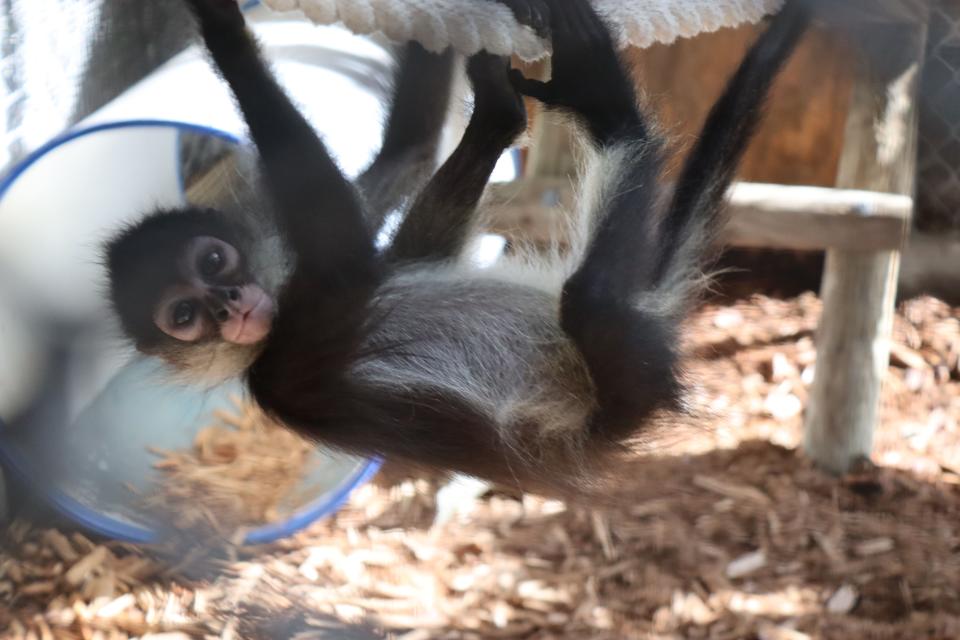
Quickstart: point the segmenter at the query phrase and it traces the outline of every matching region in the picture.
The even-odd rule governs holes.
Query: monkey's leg
[[[561,295],[560,324],[580,350],[594,381],[600,410],[591,427],[612,440],[659,407],[671,404],[680,394],[675,375],[674,327],[651,314],[636,310],[635,293],[647,284],[654,263],[657,190],[656,186],[661,166],[661,141],[653,135],[637,104],[633,84],[620,61],[608,31],[587,0],[557,0],[550,5],[553,43],[553,77],[547,84],[514,75],[514,82],[521,91],[544,102],[547,106],[572,113],[585,128],[596,154],[591,171],[595,173],[597,193],[589,194],[595,227],[583,262],[565,284]]]
[[[479,201],[491,174],[503,152],[524,129],[526,118],[522,100],[510,83],[508,77],[509,62],[503,58],[480,52],[468,61],[468,75],[474,88],[475,106],[466,130],[458,146],[421,192],[398,230],[387,257],[395,261],[422,260],[443,260],[456,256],[463,247]]]
[[[751,50],[709,116],[703,134],[685,166],[672,205],[659,226],[654,215],[662,145],[650,135],[635,101],[632,86],[612,47],[609,35],[586,0],[553,3],[554,80],[545,84],[516,79],[524,91],[552,105],[574,110],[585,122],[600,156],[597,227],[582,264],[565,284],[562,295],[561,324],[582,352],[596,386],[600,410],[592,426],[602,435],[614,439],[632,431],[655,410],[676,406],[680,392],[677,370],[677,329],[695,291],[708,248],[722,221],[720,211],[724,195],[760,113],[767,88],[803,30],[804,16],[793,1]]]
[[[311,282],[315,295],[340,292],[364,285],[372,287],[379,276],[373,239],[352,184],[343,176],[314,130],[294,106],[274,78],[261,56],[256,42],[246,29],[243,16],[235,0],[186,0],[198,19],[202,36],[217,68],[232,90],[260,154],[268,189],[275,202],[280,227],[298,257],[297,277]]]
[[[390,113],[381,149],[374,161],[357,180],[357,185],[365,196],[367,213],[373,229],[379,230],[386,216],[420,191],[434,170],[439,139],[449,104],[454,56],[450,49],[440,55],[429,52],[416,42],[405,45],[395,84]],[[544,0],[487,0],[505,5],[511,10],[518,22],[528,26],[543,36],[547,35],[549,11]]]
[[[409,43],[403,48],[395,80],[390,111],[380,151],[373,162],[357,180],[357,185],[365,197],[367,214],[373,231],[379,230],[387,215],[419,192],[436,167],[438,147],[450,100],[454,56],[451,49],[439,55],[429,52],[417,43]]]

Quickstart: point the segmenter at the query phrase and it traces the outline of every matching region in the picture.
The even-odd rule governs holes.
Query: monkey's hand
[[[492,0],[509,8],[518,22],[531,28],[538,35],[545,38],[550,36],[550,11],[546,0]]]
[[[511,79],[515,87],[522,93],[543,102],[548,107],[569,111],[585,120],[598,143],[603,143],[617,136],[623,129],[637,125],[641,122],[633,83],[621,62],[608,30],[588,0],[548,0],[553,49],[552,68],[552,79],[547,82],[526,79],[519,71],[511,71]]]
[[[242,12],[236,0],[185,0],[185,2],[199,20],[203,30],[225,28],[234,30],[244,27],[245,23]]]
[[[476,119],[488,130],[509,136],[511,140],[524,131],[526,124],[526,112],[522,97],[512,85],[509,78],[510,62],[508,58],[481,52],[470,57],[467,66],[467,73],[475,94],[474,105]]]

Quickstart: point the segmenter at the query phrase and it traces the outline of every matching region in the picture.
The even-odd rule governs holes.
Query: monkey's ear
[[[108,292],[111,303],[124,331],[141,348],[143,341],[156,338],[153,313],[161,292],[176,280],[177,259],[185,243],[192,235],[194,224],[180,212],[161,211],[149,215],[139,222],[124,227],[107,240],[103,248],[103,261],[109,279]]]

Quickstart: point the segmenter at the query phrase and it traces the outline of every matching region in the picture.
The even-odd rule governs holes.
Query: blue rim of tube
[[[372,457],[362,466],[327,500],[315,500],[296,511],[284,521],[249,530],[243,542],[250,545],[267,543],[287,537],[315,522],[337,511],[353,491],[374,477],[382,465],[382,459]],[[54,488],[45,488],[44,496],[56,509],[86,529],[109,538],[139,544],[153,544],[161,541],[159,534],[151,529],[112,518]],[[24,457],[16,454],[13,447],[6,446],[0,437],[0,466],[13,472],[30,487],[34,479],[28,470]]]
[[[83,126],[56,137],[32,152],[0,179],[0,198],[4,197],[6,193],[15,181],[34,164],[49,152],[75,139],[102,131],[140,127],[155,128],[174,128],[180,133],[185,131],[212,135],[234,143],[241,143],[241,138],[227,132],[203,125],[171,120],[157,119],[130,119],[100,123],[87,126]]]
[[[266,525],[248,531],[244,544],[260,544],[287,537],[316,521],[335,512],[355,489],[364,484],[378,472],[382,464],[380,458],[370,458],[327,499],[320,498],[306,504],[280,523]],[[32,152],[0,179],[0,200],[16,180],[34,164],[49,152],[75,139],[102,131],[140,127],[173,128],[180,134],[190,132],[212,135],[234,143],[239,143],[241,139],[230,133],[203,125],[165,119],[133,119],[100,123],[75,129],[55,138]],[[45,487],[44,496],[56,509],[87,529],[110,538],[136,543],[154,543],[160,540],[156,531],[107,516],[69,496],[59,489]],[[4,422],[0,418],[0,465],[13,471],[29,486],[37,486],[34,475],[30,473],[28,462],[2,436]],[[245,5],[244,9],[259,3],[255,0]],[[182,189],[183,181],[182,174],[179,178]]]

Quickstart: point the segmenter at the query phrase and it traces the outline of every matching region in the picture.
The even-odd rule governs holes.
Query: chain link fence
[[[926,59],[924,67],[920,111],[918,179],[918,206],[915,223],[918,229],[931,232],[960,231],[960,3],[955,0],[937,0],[932,3]]]

